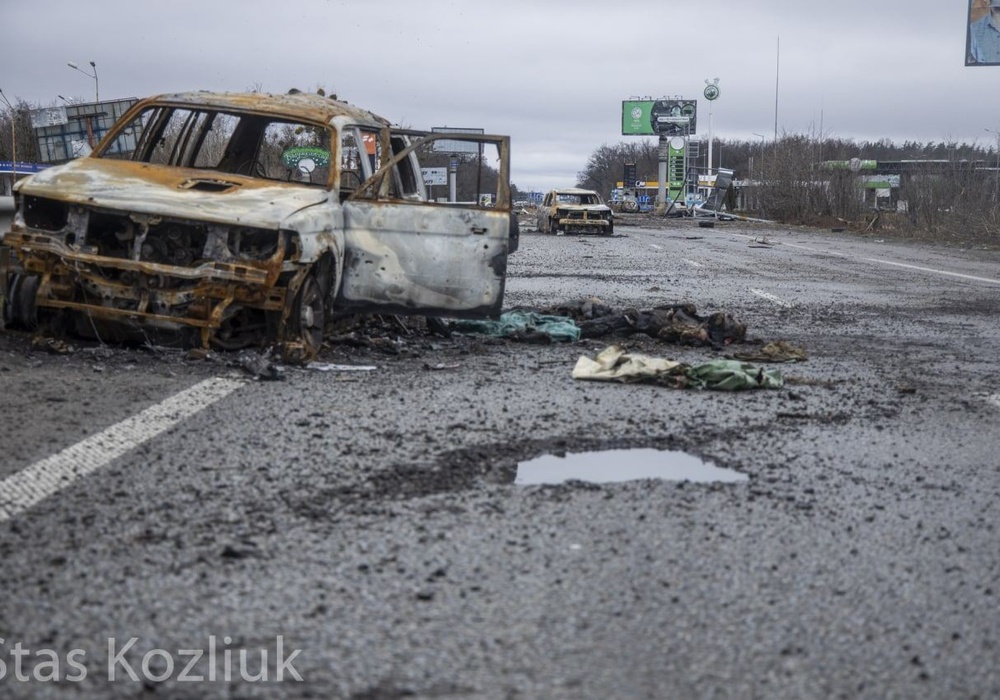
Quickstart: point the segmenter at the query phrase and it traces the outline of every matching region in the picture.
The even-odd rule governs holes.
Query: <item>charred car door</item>
[[[477,141],[496,152],[497,168],[491,172],[496,183],[495,204],[487,203],[491,198],[474,197],[465,202],[432,202],[427,199],[417,155],[439,136],[422,132],[385,128],[379,130],[376,152],[362,159],[366,174],[372,174],[343,201],[345,251],[338,307],[343,310],[470,318],[499,316],[502,305],[508,255],[516,245],[510,210],[509,166],[509,137],[475,134],[464,140]],[[359,143],[374,136],[368,133],[357,138]]]

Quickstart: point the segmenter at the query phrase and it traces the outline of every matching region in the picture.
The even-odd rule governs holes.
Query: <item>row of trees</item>
[[[11,105],[14,109],[7,109],[0,113],[0,160],[13,160],[16,150],[16,160],[24,162],[39,162],[38,148],[31,122],[30,112],[34,107],[25,101],[19,100]]]
[[[864,228],[891,227],[905,234],[966,241],[1000,243],[1000,162],[996,148],[956,142],[922,143],[908,141],[898,145],[888,140],[869,142],[785,134],[775,142],[716,139],[713,145],[713,168],[724,167],[734,169],[736,179],[749,180],[752,195],[745,198],[747,214],[791,224],[824,225],[837,221]],[[940,165],[922,174],[902,178],[897,199],[906,203],[898,213],[876,213],[861,195],[858,176],[849,170],[831,170],[820,166],[825,161],[849,161],[853,158],[882,161],[928,160],[941,161]],[[584,169],[578,173],[578,185],[607,194],[623,179],[624,163],[635,163],[637,179],[651,181],[658,180],[658,148],[655,139],[601,145],[592,153]],[[707,154],[707,142],[700,143],[700,153]],[[699,163],[704,171],[705,158]]]

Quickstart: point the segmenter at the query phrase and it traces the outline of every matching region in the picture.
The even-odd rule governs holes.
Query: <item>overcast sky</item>
[[[94,80],[66,66],[70,60],[87,69],[96,61],[102,100],[199,89],[240,91],[257,87],[274,92],[322,87],[348,101],[412,128],[477,127],[512,137],[512,180],[523,190],[573,184],[595,147],[643,137],[621,136],[621,100],[634,96],[698,98],[698,132],[709,132],[709,104],[702,96],[706,79],[718,77],[721,96],[710,109],[716,137],[754,140],[777,133],[818,134],[842,138],[974,142],[995,147],[997,137],[985,129],[1000,130],[1000,67],[964,67],[968,0],[840,0],[836,2],[661,0],[460,0],[169,0],[165,2],[94,0],[1,0],[0,87],[7,96],[47,106],[58,103],[57,96],[94,100]]]

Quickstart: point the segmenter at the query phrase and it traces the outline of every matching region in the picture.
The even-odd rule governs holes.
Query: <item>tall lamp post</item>
[[[80,68],[77,63],[71,61],[66,64],[71,68],[88,76],[94,79],[95,83],[95,102],[99,102],[99,82],[95,61],[88,61],[93,71],[92,73]]]
[[[720,91],[718,86],[719,78],[713,80],[705,79],[706,86],[703,93],[705,98],[709,101],[709,119],[707,175],[711,177],[712,173],[713,157],[712,159],[713,149],[713,111],[714,101],[720,96]]]
[[[0,96],[10,110],[11,116],[11,146],[12,150],[11,154],[12,160],[12,173],[13,181],[16,182],[17,176],[16,144],[15,125],[16,112],[6,96],[0,88]]]

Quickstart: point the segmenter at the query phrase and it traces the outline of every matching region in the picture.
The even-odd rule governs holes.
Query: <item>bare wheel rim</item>
[[[312,355],[318,352],[322,344],[325,321],[325,307],[321,289],[314,277],[309,277],[305,282],[300,290],[296,312],[296,329],[298,338]]]

